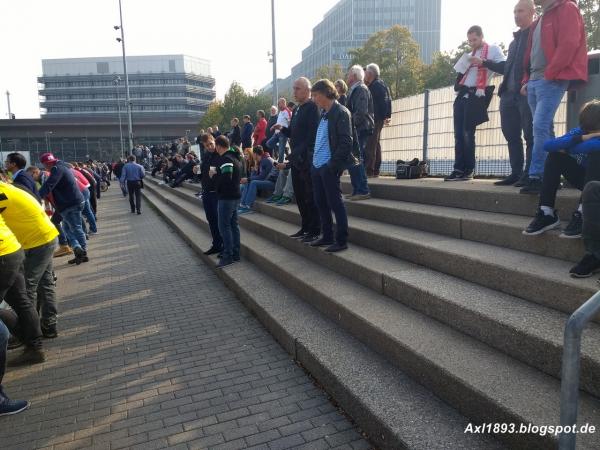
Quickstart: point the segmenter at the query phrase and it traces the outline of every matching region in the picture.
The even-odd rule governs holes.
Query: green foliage
[[[321,66],[317,71],[315,76],[313,80],[310,80],[314,83],[321,79],[328,79],[334,82],[339,79],[346,80],[347,71],[338,63],[334,63],[336,64]]]
[[[381,71],[381,77],[385,80],[389,87],[393,98],[398,98],[413,95],[423,91],[423,64],[420,59],[418,45],[412,37],[408,28],[396,25],[389,29],[381,31],[372,35],[362,48],[350,50],[352,64],[359,64],[364,66],[370,63],[377,63]]]
[[[583,16],[587,37],[588,50],[596,50],[600,49],[600,0],[578,0],[579,7]]]
[[[206,113],[199,122],[199,128],[206,128],[218,125],[221,131],[225,132],[230,130],[230,122],[232,118],[236,117],[241,121],[244,115],[249,115],[254,123],[256,119],[256,112],[263,109],[268,117],[271,101],[270,95],[255,91],[251,93],[247,93],[240,84],[234,81],[225,95],[224,100],[212,102]]]

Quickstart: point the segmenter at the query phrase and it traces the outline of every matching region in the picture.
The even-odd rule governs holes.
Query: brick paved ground
[[[175,234],[148,207],[142,216],[132,215],[114,185],[100,203],[100,234],[90,241],[90,262],[77,267],[67,267],[65,258],[57,259],[58,289],[60,300],[60,338],[47,342],[48,363],[27,368],[8,370],[5,385],[10,396],[32,400],[32,408],[25,413],[0,419],[0,445],[2,449],[65,448],[218,448],[235,449],[244,448],[279,449],[301,447],[311,449],[330,448],[363,449],[368,447],[349,421],[345,419],[259,323]]]

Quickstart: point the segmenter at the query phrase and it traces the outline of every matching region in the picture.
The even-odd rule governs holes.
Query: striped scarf
[[[476,67],[478,68],[477,79],[476,91],[475,95],[482,98],[485,94],[485,90],[487,83],[487,68],[482,65],[471,64],[467,70],[466,70],[464,75],[459,84],[463,86],[470,69]],[[489,45],[486,43],[484,43],[480,57],[483,60],[487,59],[489,49]],[[471,56],[475,56],[477,50],[473,50],[473,52]]]

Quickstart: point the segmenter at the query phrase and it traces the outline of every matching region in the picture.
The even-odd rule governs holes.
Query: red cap
[[[43,164],[54,163],[58,161],[58,159],[51,153],[42,153],[44,154],[40,155],[40,162]]]

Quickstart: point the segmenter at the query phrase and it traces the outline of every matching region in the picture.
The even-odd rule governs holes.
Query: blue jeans
[[[0,388],[1,388],[6,366],[6,362],[7,346],[9,338],[9,333],[8,329],[4,323],[0,319]]]
[[[285,150],[287,142],[287,137],[280,132],[280,133],[274,135],[268,140],[266,144],[267,148],[273,151],[277,145],[278,151],[278,162],[281,163],[285,160]]]
[[[60,212],[63,219],[63,228],[64,230],[70,245],[73,249],[78,248],[82,248],[85,252],[86,248],[86,240],[82,225],[82,212],[84,208],[84,202],[79,205],[72,206]]]
[[[555,114],[568,87],[568,81],[550,81],[542,79],[540,80],[529,81],[527,85],[528,97],[528,101],[533,117],[533,132],[534,138],[531,165],[529,171],[530,178],[534,178],[541,179],[544,171],[544,165],[547,155],[544,149],[544,144],[549,140],[555,137],[553,129],[553,121]]]
[[[84,198],[84,205],[83,209],[82,214],[87,220],[91,231],[95,233],[97,232],[97,226],[96,219],[91,207],[90,200],[90,193],[89,189],[85,189],[82,193]],[[85,229],[83,222],[82,221],[82,227]],[[83,217],[82,220],[83,221]]]
[[[354,165],[348,168],[348,171],[350,175],[352,187],[352,195],[363,195],[371,193],[368,187],[366,171],[364,163],[365,159],[366,146],[369,136],[366,132],[360,132],[358,136],[360,151],[360,161],[358,165]]]
[[[253,180],[248,184],[244,186],[246,186],[243,192],[242,196],[241,205],[250,207],[254,202],[256,198],[258,189],[273,191],[275,188],[275,183],[271,181],[265,180]]]
[[[239,200],[224,200],[218,199],[218,228],[223,241],[222,259],[226,261],[230,261],[233,259],[238,259],[240,255],[240,234],[238,222],[238,214]]]
[[[319,168],[312,167],[311,172],[313,187],[314,200],[319,213],[321,222],[322,238],[328,241],[333,241],[333,228],[332,211],[335,216],[336,222],[336,243],[343,245],[347,243],[348,235],[348,223],[347,214],[341,194],[340,180],[341,172],[335,172],[326,165]]]

